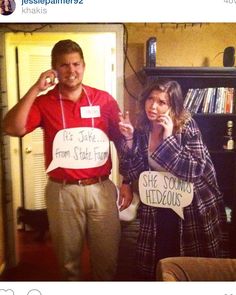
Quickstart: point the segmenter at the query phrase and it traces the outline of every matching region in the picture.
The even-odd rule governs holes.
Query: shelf
[[[146,67],[142,69],[147,76],[158,76],[172,78],[182,77],[193,78],[222,78],[232,78],[232,77],[236,78],[236,68],[232,67]]]
[[[182,88],[184,94],[186,94],[189,88],[198,88],[221,87],[232,87],[236,88],[236,68],[232,67],[144,67],[143,72],[147,80],[152,80],[157,78],[166,79],[172,79],[177,81],[181,84]]]
[[[193,118],[194,117],[198,116],[196,117],[200,116],[205,117],[212,117],[210,116],[215,117],[235,117],[236,120],[236,113],[192,113]]]

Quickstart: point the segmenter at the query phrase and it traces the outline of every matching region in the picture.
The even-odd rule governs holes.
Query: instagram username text
[[[25,5],[33,5],[31,4],[35,5],[38,4],[42,5],[59,4],[83,4],[84,0],[22,0],[21,4],[22,6]]]
[[[229,4],[236,4],[236,0],[223,0],[224,3]]]

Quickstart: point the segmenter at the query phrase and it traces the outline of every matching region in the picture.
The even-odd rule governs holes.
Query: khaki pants
[[[117,193],[115,185],[109,179],[102,182],[91,185],[83,186],[72,184],[61,184],[49,180],[46,189],[46,199],[50,228],[52,239],[65,280],[71,280],[76,281],[82,279],[81,266],[81,253],[83,249],[84,238],[86,238],[89,246],[91,263],[94,280],[104,281],[113,280],[115,276],[116,272],[118,253],[120,238],[120,223],[116,203]]]

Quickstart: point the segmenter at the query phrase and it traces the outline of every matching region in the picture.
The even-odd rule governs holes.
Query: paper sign
[[[191,204],[193,197],[193,184],[189,182],[184,181],[176,177],[168,172],[146,171],[140,174],[139,181],[139,188],[140,198],[143,203],[147,205],[156,207],[169,208],[173,210],[184,220],[183,208]]]
[[[109,156],[109,140],[106,134],[101,130],[96,128],[86,127],[80,127],[78,128],[71,128],[60,130],[56,135],[53,142],[53,159],[46,171],[49,172],[59,167],[63,168],[78,169],[99,167],[105,164]]]

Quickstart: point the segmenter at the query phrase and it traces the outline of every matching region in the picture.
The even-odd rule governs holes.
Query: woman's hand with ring
[[[173,122],[171,118],[168,114],[161,114],[158,118],[158,124],[160,124],[163,128],[164,130],[163,135],[163,139],[165,139],[171,135],[172,135],[173,131]]]

